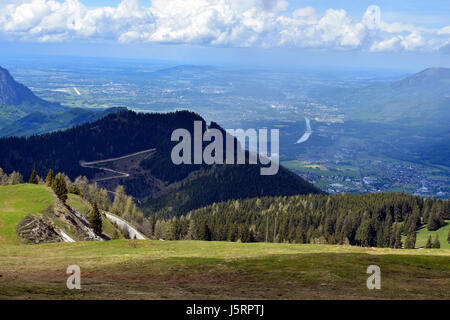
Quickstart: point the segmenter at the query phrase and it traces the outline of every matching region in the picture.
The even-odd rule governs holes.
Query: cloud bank
[[[98,41],[154,43],[171,44],[189,44],[224,47],[281,47],[320,48],[338,50],[362,50],[378,52],[387,51],[436,51],[450,44],[450,25],[435,30],[397,23],[387,23],[382,20],[380,8],[371,5],[360,19],[351,18],[344,9],[330,9],[320,15],[311,7],[301,8],[290,13],[286,13],[287,1],[281,0],[153,0],[148,8],[138,0],[123,0],[118,7],[87,7],[78,0],[67,0],[63,2],[52,0],[27,0],[18,1],[0,0],[0,37],[14,41],[60,42],[77,40]]]

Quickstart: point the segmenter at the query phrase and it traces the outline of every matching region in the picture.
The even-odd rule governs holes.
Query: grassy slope
[[[76,235],[59,220],[52,217],[45,213],[45,209],[49,208],[53,204],[55,197],[52,191],[47,187],[29,184],[9,186],[0,186],[0,245],[18,244],[20,242],[16,234],[16,227],[19,222],[29,214],[33,214],[42,213],[54,221],[54,223],[65,231],[72,238],[77,239]],[[67,204],[83,214],[88,215],[90,208],[89,204],[78,196],[70,194]],[[103,222],[104,232],[109,235],[113,235],[115,228],[113,224],[104,217]]]
[[[427,298],[450,299],[450,250],[403,250],[362,248],[346,246],[254,243],[250,244],[218,242],[182,241],[173,242],[116,240],[108,242],[55,243],[36,246],[9,246],[0,251],[0,298],[35,298],[106,299],[128,298],[137,299],[219,299],[225,298],[244,299],[288,299],[339,298],[346,299],[377,298],[389,299],[396,298],[409,298],[418,299]],[[66,290],[66,268],[73,264],[80,265],[82,273],[82,290]],[[382,290],[368,290],[366,286],[366,268],[373,264],[381,266]]]
[[[443,227],[438,230],[434,231],[428,231],[426,227],[423,228],[418,231],[416,235],[416,246],[419,247],[425,247],[427,241],[430,234],[431,234],[433,242],[437,234],[438,235],[441,246],[441,248],[450,249],[450,244],[447,240],[448,234],[450,227],[450,220],[446,220],[447,225]]]
[[[16,226],[23,218],[29,214],[33,214],[40,213],[51,205],[53,201],[53,196],[50,190],[42,186],[28,185],[17,185],[0,187],[0,245],[11,244],[17,244],[19,241],[16,235]]]

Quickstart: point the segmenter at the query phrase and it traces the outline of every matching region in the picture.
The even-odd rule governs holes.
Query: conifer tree
[[[54,179],[55,179],[54,173],[52,169],[51,168],[48,172],[47,176],[45,180],[45,182],[48,187],[52,187]]]
[[[75,179],[74,184],[79,190],[83,198],[89,201],[88,197],[89,190],[89,186],[88,179],[84,176],[80,176]]]
[[[112,213],[121,216],[125,214],[126,205],[127,201],[128,198],[126,194],[123,186],[119,185],[116,189],[115,191],[115,195],[112,207],[111,208]]]
[[[196,226],[194,220],[190,219],[189,224],[188,230],[186,238],[186,240],[197,240],[197,233]]]
[[[436,235],[436,237],[433,243],[432,248],[439,249],[440,247],[440,243],[438,235]]]
[[[430,231],[438,230],[441,226],[442,226],[443,222],[440,216],[440,213],[436,205],[432,207],[436,210],[432,212],[431,212],[429,216],[427,229]]]
[[[89,226],[93,229],[96,234],[101,234],[102,232],[103,227],[102,224],[102,219],[101,214],[96,203],[94,203],[89,217]]]
[[[240,225],[238,230],[239,234],[239,238],[241,242],[245,243],[246,242],[250,242],[250,233],[248,229],[245,225]]]
[[[394,230],[395,230],[394,237],[395,241],[394,244],[394,248],[397,249],[401,249],[402,247],[401,234],[402,234],[401,230],[401,226],[398,224],[396,224]]]
[[[55,193],[61,201],[65,202],[67,199],[67,195],[68,191],[65,180],[62,174],[57,174],[53,181],[52,186],[52,188]]]
[[[408,249],[413,249],[415,248],[416,240],[416,233],[414,232],[410,232],[407,236],[407,237],[405,241],[405,248]]]
[[[13,171],[9,176],[9,177],[7,181],[7,185],[13,185],[22,184],[23,182],[23,178],[21,174],[19,172]]]
[[[31,174],[30,176],[29,183],[32,184],[38,184],[39,182],[36,170],[34,169],[33,169]]]
[[[0,168],[0,185],[6,185],[8,180],[8,175],[4,172],[2,168]]]
[[[199,235],[199,239],[202,240],[207,241],[211,241],[211,233],[210,229],[206,223],[202,223],[200,226]]]
[[[108,191],[105,189],[100,189],[98,193],[99,203],[99,207],[103,210],[108,211],[110,208],[110,199],[108,195]]]
[[[432,248],[432,239],[430,234],[429,236],[426,244],[426,248]]]

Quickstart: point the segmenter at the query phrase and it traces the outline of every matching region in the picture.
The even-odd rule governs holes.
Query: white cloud
[[[287,4],[286,0],[153,0],[150,7],[143,6],[140,0],[123,0],[118,7],[87,7],[78,0],[68,0],[61,2],[54,0],[26,0],[18,1],[0,0],[0,35],[13,40],[55,42],[75,40],[166,43],[182,43],[206,45],[243,47],[250,46],[272,47],[277,46],[290,46],[306,48],[357,49],[374,51],[411,50],[437,50],[450,40],[450,26],[435,30],[424,30],[410,24],[390,23],[382,21],[380,7],[370,5],[360,20],[350,17],[344,9],[329,9],[323,14],[318,14],[313,7],[300,8],[290,13],[286,12]]]
[[[450,35],[450,26],[447,26],[442,28],[438,31],[439,36],[440,35]]]

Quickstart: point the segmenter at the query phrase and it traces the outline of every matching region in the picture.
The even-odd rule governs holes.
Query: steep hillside
[[[147,215],[156,212],[158,216],[170,217],[184,215],[190,210],[198,208],[217,202],[233,199],[242,199],[263,196],[282,196],[313,193],[319,193],[319,190],[309,183],[299,178],[293,173],[281,166],[279,173],[273,176],[261,176],[259,173],[259,167],[255,166],[233,165],[222,165],[200,170],[193,172],[186,178],[178,182],[172,184],[160,195],[146,199],[144,203]]]
[[[0,166],[6,172],[19,171],[26,177],[34,167],[40,176],[45,176],[49,169],[59,172],[63,172],[73,178],[79,175],[86,175],[92,178],[98,170],[80,167],[80,160],[93,161],[117,157],[152,148],[163,149],[163,146],[170,143],[170,136],[174,129],[192,126],[194,120],[203,120],[197,114],[190,112],[180,112],[164,114],[140,114],[130,111],[123,111],[116,114],[111,114],[100,120],[75,127],[67,130],[25,138],[21,137],[0,138]]]
[[[26,184],[24,185],[0,186],[0,245],[27,243],[62,242],[73,240],[78,241],[109,239],[107,235],[96,236],[88,226],[87,219],[69,206],[59,201],[50,189],[40,185]]]
[[[45,133],[68,128],[88,122],[97,120],[110,113],[117,112],[121,108],[113,108],[105,110],[96,110],[77,108],[71,108],[65,107],[57,103],[46,101],[38,97],[28,88],[22,84],[17,82],[6,69],[0,67],[0,137],[9,136],[28,136]]]
[[[14,80],[10,73],[5,69],[0,67],[0,104],[11,106],[15,106],[19,110],[26,113],[31,113],[36,111],[53,113],[54,112],[62,112],[65,108],[59,104],[46,101],[37,97],[30,89]]]

